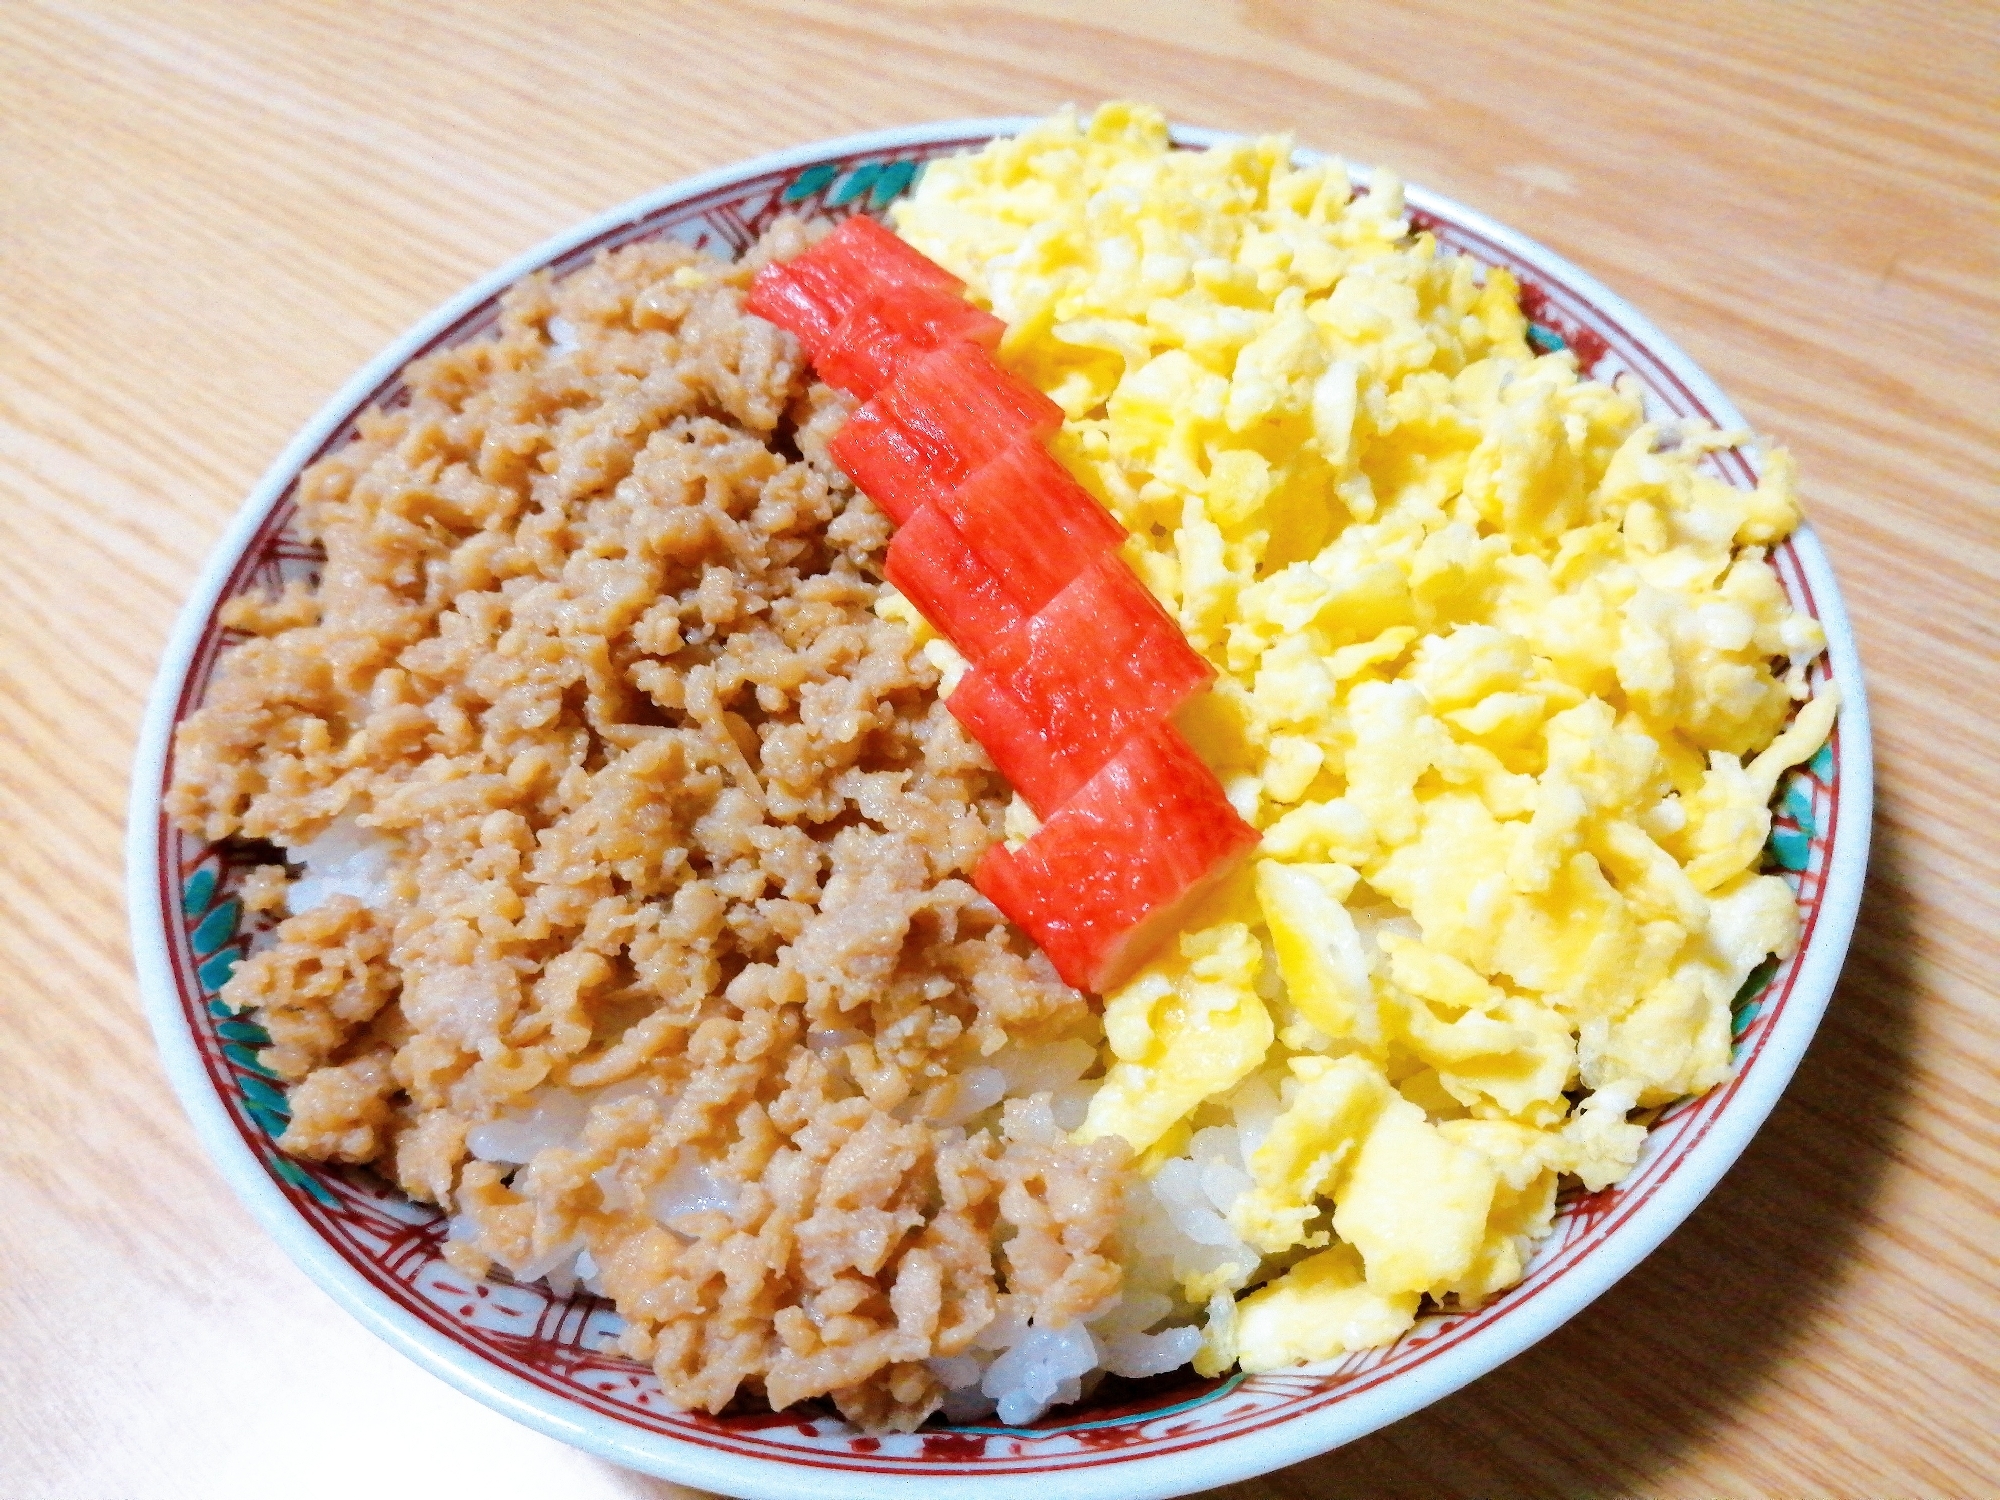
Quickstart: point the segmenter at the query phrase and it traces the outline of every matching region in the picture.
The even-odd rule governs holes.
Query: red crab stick
[[[817,363],[842,316],[816,286],[814,280],[793,262],[767,266],[755,276],[745,300],[746,310],[794,334],[809,358]]]
[[[800,258],[819,269],[830,283],[851,286],[896,287],[940,287],[960,293],[965,283],[870,216],[855,215],[845,221]]]
[[[886,579],[914,605],[927,621],[973,661],[985,659],[1009,630],[1027,620],[1027,614],[996,574],[968,547],[952,525],[935,506],[924,506],[897,531],[887,552],[884,568]]]
[[[815,363],[819,374],[827,382],[865,401],[891,383],[906,364],[956,339],[992,350],[1004,332],[1003,322],[964,299],[958,291],[945,287],[892,287],[874,289],[850,310],[830,335]]]
[[[1235,813],[1216,778],[1170,725],[1158,724],[1129,738],[1117,753],[1017,851],[995,844],[982,859],[973,876],[977,888],[1038,943],[1067,983],[1101,995],[1122,983],[1181,922],[1195,901],[1222,879],[1258,840],[1258,834]]]
[[[1117,549],[1127,536],[1124,529],[1041,443],[1017,440],[935,504],[949,518],[965,545],[1000,578],[1027,615],[1037,612],[1103,554]]]
[[[983,347],[955,340],[905,365],[893,382],[855,411],[830,444],[830,453],[855,483],[901,526],[923,505],[949,492],[1016,441],[1045,442],[1061,425],[1064,413],[1050,398],[1006,374]]]
[[[1021,442],[1012,446],[935,504],[923,506],[897,531],[885,564],[886,577],[975,664],[990,657],[1001,634],[1035,614],[1098,558],[1124,541],[1124,528],[1039,444]]]
[[[1009,631],[968,671],[947,700],[947,707],[986,749],[1000,771],[1042,817],[1048,817],[1107,763],[1134,732],[1161,722],[1213,678],[1213,668],[1188,645],[1178,626],[1117,556],[1107,553],[1097,559],[1034,616]]]
[[[816,365],[846,316],[873,293],[901,288],[933,288],[958,296],[964,283],[869,217],[854,216],[794,260],[765,267],[754,280],[746,300],[747,310],[794,333]]]

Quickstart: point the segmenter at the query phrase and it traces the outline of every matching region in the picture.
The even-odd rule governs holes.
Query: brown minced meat
[[[822,1394],[866,1427],[914,1427],[943,1395],[925,1359],[960,1353],[1001,1312],[1060,1325],[1116,1292],[1107,1242],[1119,1208],[1121,1148],[1012,1129],[949,1126],[958,1073],[1004,1046],[1090,1032],[1086,1006],[966,880],[1001,825],[1006,789],[939,700],[937,674],[904,626],[873,613],[889,526],[825,455],[848,405],[805,373],[795,341],[741,308],[750,272],[805,246],[811,230],[785,222],[734,266],[666,242],[617,249],[560,282],[533,276],[508,293],[497,333],[414,363],[406,406],[367,415],[357,437],[304,476],[298,524],[326,550],[319,586],[227,604],[236,643],[176,741],[170,812],[191,833],[303,845],[343,815],[390,843],[384,897],[335,896],[283,921],[226,986],[224,999],[261,1019],[293,1113],[282,1147],[307,1160],[377,1165],[414,1198],[446,1207],[478,1230],[449,1253],[475,1275],[581,1237],[628,1328],[624,1351],[652,1362],[671,1400],[716,1412],[742,1398],[783,1406]],[[575,1147],[546,1149],[518,1171],[468,1157],[468,1129],[531,1105],[540,1086],[610,1086]],[[686,1152],[713,1166],[735,1203],[658,1223],[645,1198]],[[288,872],[267,865],[244,883],[252,907],[279,908]]]

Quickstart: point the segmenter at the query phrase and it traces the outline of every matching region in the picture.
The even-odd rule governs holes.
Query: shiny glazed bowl
[[[226,842],[209,846],[169,825],[162,812],[174,726],[199,704],[227,635],[216,615],[225,598],[313,574],[319,555],[291,527],[299,473],[350,436],[361,411],[402,398],[399,373],[415,356],[489,332],[501,290],[532,270],[570,271],[604,249],[663,235],[734,255],[781,212],[879,212],[909,187],[922,163],[1033,123],[988,119],[925,125],[813,145],[705,174],[628,204],[541,246],[472,287],[386,350],[323,409],[264,476],[211,558],[171,638],[144,724],[130,806],[128,897],[141,988],[168,1073],[208,1152],[257,1219],[317,1283],[379,1336],[462,1391],[542,1432],[631,1468],[740,1497],[954,1496],[982,1500],[1055,1494],[1074,1500],[1171,1496],[1240,1480],[1335,1448],[1431,1403],[1543,1338],[1637,1263],[1692,1211],[1746,1145],[1794,1071],[1832,992],[1855,920],[1867,857],[1872,795],[1868,718],[1852,636],[1827,559],[1808,526],[1773,553],[1790,603],[1822,621],[1830,647],[1814,674],[1839,683],[1846,703],[1832,742],[1782,784],[1767,862],[1797,887],[1806,935],[1793,960],[1758,972],[1736,1003],[1736,1073],[1708,1094],[1662,1112],[1634,1172],[1614,1189],[1565,1195],[1555,1228],[1521,1283],[1474,1311],[1427,1314],[1397,1343],[1303,1370],[1208,1381],[1188,1373],[1102,1387],[1092,1401],[1055,1411],[1029,1429],[930,1426],[915,1434],[868,1436],[818,1409],[717,1418],[671,1409],[649,1369],[599,1350],[617,1323],[608,1305],[584,1293],[559,1299],[541,1286],[470,1282],[443,1261],[444,1219],[364,1172],[295,1162],[274,1148],[285,1119],[283,1094],[255,1061],[263,1032],[222,1009],[215,996],[258,926],[232,892],[255,858]],[[1539,346],[1572,348],[1586,374],[1636,377],[1652,411],[1743,427],[1733,406],[1691,360],[1620,299],[1547,250],[1457,204],[1410,187],[1410,217],[1448,247],[1514,271]],[[1750,459],[1732,451],[1710,460],[1729,483],[1754,485]],[[1213,133],[1180,129],[1180,145],[1207,146]]]

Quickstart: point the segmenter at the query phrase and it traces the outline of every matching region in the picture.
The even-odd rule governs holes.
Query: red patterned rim
[[[870,1439],[822,1415],[712,1417],[671,1411],[649,1370],[598,1351],[611,1322],[603,1303],[507,1284],[471,1285],[441,1261],[442,1221],[364,1175],[318,1169],[280,1157],[271,1146],[273,1092],[254,1064],[254,1027],[217,1013],[212,996],[254,930],[231,895],[242,852],[203,844],[170,827],[162,812],[172,728],[202,700],[219,651],[233,638],[216,620],[221,599],[311,570],[317,555],[289,533],[298,472],[352,436],[359,412],[406,399],[397,371],[414,356],[482,335],[495,325],[498,289],[533,268],[565,273],[601,250],[666,234],[737,253],[784,210],[877,208],[906,187],[917,163],[975,145],[1022,122],[968,122],[810,148],[700,180],[613,214],[503,270],[401,343],[347,389],[272,472],[211,564],[206,587],[184,618],[156,690],[134,787],[131,835],[133,923],[147,999],[170,1071],[210,1150],[261,1219],[336,1299],[414,1357],[510,1415],[637,1467],[738,1493],[864,1494],[950,1479],[1025,1494],[1029,1476],[1064,1471],[1068,1494],[1165,1495],[1246,1476],[1353,1438],[1446,1392],[1540,1337],[1635,1262],[1698,1201],[1771,1106],[1818,1019],[1851,929],[1867,837],[1869,751],[1859,675],[1830,573],[1809,533],[1781,545],[1772,559],[1792,606],[1823,620],[1836,647],[1814,672],[1839,682],[1850,704],[1832,743],[1789,784],[1774,848],[1798,890],[1805,929],[1800,949],[1738,1013],[1737,1069],[1728,1083],[1659,1117],[1637,1170],[1618,1188],[1570,1198],[1524,1281],[1474,1312],[1427,1315],[1399,1342],[1322,1368],[1213,1382],[1166,1377],[1049,1418],[1032,1429],[957,1428]],[[1411,190],[1412,220],[1449,247],[1515,272],[1540,342],[1563,341],[1595,375],[1631,372],[1657,410],[1737,428],[1742,422],[1709,380],[1629,308],[1547,252],[1449,202]],[[1733,451],[1711,459],[1729,483],[1755,485],[1749,458]],[[1843,829],[1843,807],[1859,810],[1858,835]],[[1822,926],[1832,876],[1842,885]]]

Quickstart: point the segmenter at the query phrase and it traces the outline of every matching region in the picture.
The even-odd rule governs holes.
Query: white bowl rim
[[[1052,1478],[1030,1474],[927,1476],[829,1471],[720,1451],[635,1429],[555,1399],[408,1317],[360,1279],[297,1213],[231,1126],[224,1105],[210,1085],[176,1001],[164,932],[144,874],[158,859],[159,793],[179,697],[207,621],[245,547],[298,471],[361,402],[435,336],[523,276],[617,227],[739,180],[829,159],[1027,129],[1039,116],[938,121],[820,141],[730,164],[662,187],[572,227],[500,267],[436,309],[381,352],[329,399],[264,473],[210,554],[166,644],[135,754],[126,843],[128,909],[140,991],[168,1076],[204,1147],[244,1205],[310,1279],[381,1339],[458,1390],[538,1431],[624,1467],[733,1495],[808,1500],[934,1496],[947,1487],[983,1500],[1030,1500],[1048,1491]],[[1790,538],[1827,635],[1829,660],[1844,694],[1836,761],[1845,834],[1824,869],[1818,924],[1755,1070],[1687,1152],[1675,1174],[1565,1277],[1562,1290],[1347,1401],[1191,1450],[1063,1471],[1059,1483],[1070,1500],[1155,1500],[1239,1481],[1330,1451],[1435,1402],[1536,1343],[1610,1287],[1684,1221],[1748,1144],[1797,1068],[1835,987],[1858,914],[1872,822],[1872,751],[1866,695],[1851,627],[1825,551],[1808,524]],[[1405,190],[1412,209],[1435,211],[1539,266],[1613,316],[1723,422],[1746,427],[1730,400],[1686,354],[1627,302],[1548,248],[1455,201],[1413,185]],[[1239,138],[1233,133],[1177,125],[1176,143],[1203,147]]]

